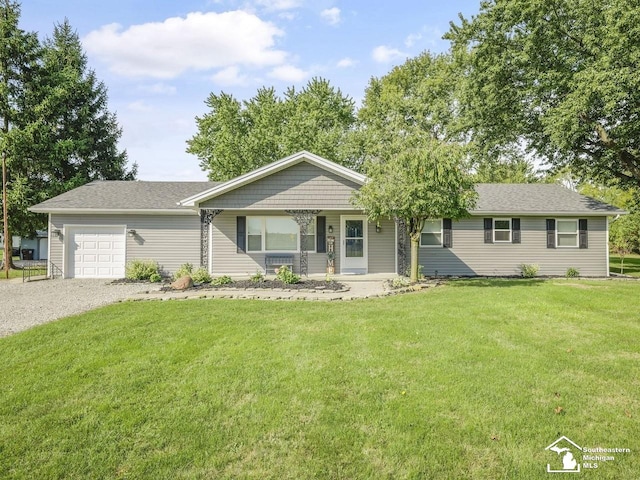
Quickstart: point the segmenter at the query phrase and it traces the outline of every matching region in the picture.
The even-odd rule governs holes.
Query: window
[[[578,247],[578,220],[572,219],[558,219],[556,222],[557,227],[556,228],[557,241],[556,243],[558,247]]]
[[[300,230],[299,226],[291,217],[285,216],[271,216],[269,217],[247,217],[247,250],[251,252],[271,251],[278,252],[297,252],[300,248],[299,234]],[[306,241],[307,251],[314,252],[316,249],[316,225],[315,220],[308,226]]]
[[[263,231],[262,224],[262,219],[255,217],[249,217],[247,220],[247,246],[248,251],[262,251],[262,235]]]
[[[316,252],[316,218],[308,225],[307,230],[306,241],[305,246],[306,246],[305,250],[308,252]]]
[[[426,220],[421,234],[420,241],[420,246],[425,247],[433,247],[442,246],[442,219],[430,219]]]
[[[494,242],[511,242],[511,219],[501,219],[497,218],[493,220]]]

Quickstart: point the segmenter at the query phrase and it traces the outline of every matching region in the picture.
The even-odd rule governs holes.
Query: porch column
[[[221,209],[200,209],[201,233],[201,243],[200,262],[200,266],[206,268],[208,271],[209,251],[209,227],[215,217],[224,211]]]
[[[405,275],[409,267],[409,260],[407,257],[407,245],[408,241],[407,226],[403,219],[395,218],[395,221],[397,225],[398,238],[397,239],[397,250],[398,262],[397,269],[398,267],[397,275]]]
[[[308,276],[308,253],[306,249],[306,241],[309,223],[310,224],[320,211],[321,210],[285,210],[286,213],[292,216],[300,228],[300,275]]]

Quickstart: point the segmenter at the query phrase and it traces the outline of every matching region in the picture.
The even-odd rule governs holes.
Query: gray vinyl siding
[[[136,237],[126,236],[126,262],[135,259],[151,259],[156,260],[165,274],[170,274],[174,272],[184,263],[190,263],[198,267],[200,263],[200,222],[199,215],[72,215],[51,214],[51,225],[49,231],[56,229],[63,231],[65,225],[77,225],[92,226],[117,225],[136,230]],[[64,269],[63,248],[64,239],[52,235],[50,242],[50,261],[60,269]]]
[[[359,188],[358,184],[333,173],[305,162],[302,162],[264,178],[255,181],[200,204],[200,208],[207,208],[236,209],[240,208],[279,209],[351,209],[350,199],[353,191]]]
[[[579,216],[588,219],[588,248],[547,248],[546,229],[546,217],[516,217],[521,219],[521,244],[505,243],[484,244],[483,217],[474,217],[453,222],[453,247],[449,249],[440,247],[420,247],[420,261],[425,275],[434,275],[437,270],[438,275],[493,276],[521,275],[520,264],[535,264],[539,266],[539,275],[564,275],[569,267],[577,268],[582,276],[604,276],[608,275],[606,217],[591,217]]]
[[[284,211],[273,211],[225,211],[214,218],[212,226],[212,274],[217,275],[250,275],[258,271],[264,271],[265,252],[257,252],[237,253],[236,238],[236,216],[284,216]],[[368,223],[368,273],[393,273],[395,269],[395,226],[393,221],[386,220],[381,222],[381,233],[376,233],[374,223]],[[346,211],[322,211],[317,215],[326,216],[326,228],[333,226],[333,234],[326,232],[327,237],[331,235],[335,237],[335,271],[337,275],[340,271],[340,254],[341,250],[340,221],[340,215],[358,215],[359,212]],[[326,270],[326,253],[320,253],[308,252],[308,259],[309,274],[324,274]],[[299,253],[294,253],[294,272],[299,272]]]

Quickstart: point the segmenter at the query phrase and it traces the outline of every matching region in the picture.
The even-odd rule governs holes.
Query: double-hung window
[[[424,226],[421,233],[420,240],[420,247],[438,247],[442,246],[442,219],[429,219],[425,221]]]
[[[504,242],[511,242],[511,218],[494,218],[493,221],[493,230],[494,236],[493,240],[495,243]]]
[[[556,219],[556,233],[557,237],[556,244],[559,247],[578,247],[578,220],[574,219]]]

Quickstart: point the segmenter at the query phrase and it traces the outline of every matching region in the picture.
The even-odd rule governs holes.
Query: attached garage
[[[126,247],[126,226],[68,226],[65,235],[66,239],[65,248],[66,266],[65,273],[66,278],[123,278],[125,273]]]

